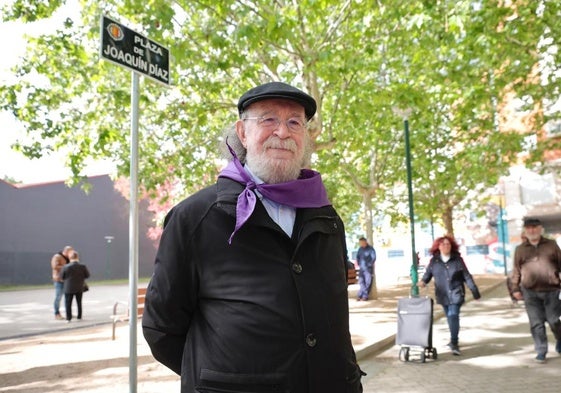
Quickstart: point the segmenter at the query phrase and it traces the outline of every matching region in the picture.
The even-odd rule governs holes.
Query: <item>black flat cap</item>
[[[541,226],[542,224],[542,222],[537,218],[529,217],[525,217],[524,220],[523,226],[525,227],[528,226]]]
[[[240,116],[247,107],[254,103],[262,100],[279,98],[292,100],[298,102],[304,107],[307,120],[311,119],[315,114],[317,107],[316,101],[311,96],[292,86],[282,82],[271,82],[252,88],[241,96],[238,102],[238,109]]]

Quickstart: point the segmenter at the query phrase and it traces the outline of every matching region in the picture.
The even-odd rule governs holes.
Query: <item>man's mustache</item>
[[[273,136],[272,136],[264,142],[263,147],[266,149],[271,148],[288,150],[292,152],[296,152],[297,148],[296,142],[294,140],[290,139],[282,140],[277,137]]]

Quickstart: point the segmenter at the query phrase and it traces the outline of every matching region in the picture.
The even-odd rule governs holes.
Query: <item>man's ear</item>
[[[235,123],[236,133],[237,135],[242,144],[245,148],[247,148],[247,144],[246,139],[247,141],[246,133],[245,124],[243,120],[239,120]]]

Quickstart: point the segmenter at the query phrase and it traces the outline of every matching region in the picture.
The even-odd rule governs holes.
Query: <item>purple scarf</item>
[[[234,230],[229,239],[230,245],[236,232],[242,227],[252,214],[256,205],[256,196],[253,190],[257,190],[266,198],[274,202],[296,208],[316,208],[331,205],[328,199],[326,190],[323,184],[320,173],[307,169],[301,169],[300,177],[296,180],[275,184],[256,184],[248,173],[244,170],[243,166],[232,149],[228,146],[233,158],[225,168],[220,172],[219,177],[232,179],[245,185],[245,189],[238,195],[236,210],[236,222]]]

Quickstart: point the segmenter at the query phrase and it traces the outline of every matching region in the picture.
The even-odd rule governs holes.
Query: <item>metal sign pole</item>
[[[410,150],[409,123],[406,116],[404,120],[405,148],[406,154],[406,163],[407,177],[408,193],[409,213],[410,225],[411,247],[411,264],[410,275],[412,283],[411,286],[411,296],[419,296],[419,290],[417,285],[418,277],[418,261],[415,244],[414,211],[413,197],[412,180],[411,155]]]
[[[410,277],[412,282],[410,295],[414,297],[419,295],[419,291],[417,283],[418,279],[418,261],[415,242],[414,211],[412,180],[411,155],[410,152],[409,124],[408,118],[412,110],[411,108],[402,109],[398,107],[392,107],[393,112],[403,118],[404,126],[405,151],[406,159],[407,180],[408,192],[409,214],[410,227],[411,245],[411,260]]]
[[[499,195],[499,224],[498,228],[499,240],[502,245],[502,251],[504,270],[504,275],[508,277],[507,260],[507,253],[506,246],[507,236],[507,232],[505,228],[504,213],[504,207],[505,203],[503,203],[503,199],[504,195]]]
[[[139,77],[137,73],[132,70],[131,103],[131,129],[130,152],[130,205],[129,228],[129,289],[130,305],[129,316],[130,314],[129,327],[130,336],[129,343],[129,393],[137,393],[137,320],[138,316],[137,303],[138,271],[138,135],[139,113]]]
[[[130,336],[129,341],[129,379],[130,393],[137,393],[137,348],[138,300],[137,296],[138,286],[138,245],[139,241],[138,226],[138,135],[139,113],[139,73],[167,86],[170,84],[169,61],[169,49],[151,40],[108,17],[101,15],[100,25],[101,35],[100,57],[132,70],[131,103],[130,175],[130,203],[129,226],[129,291],[130,305],[129,314],[130,318],[129,325]]]

